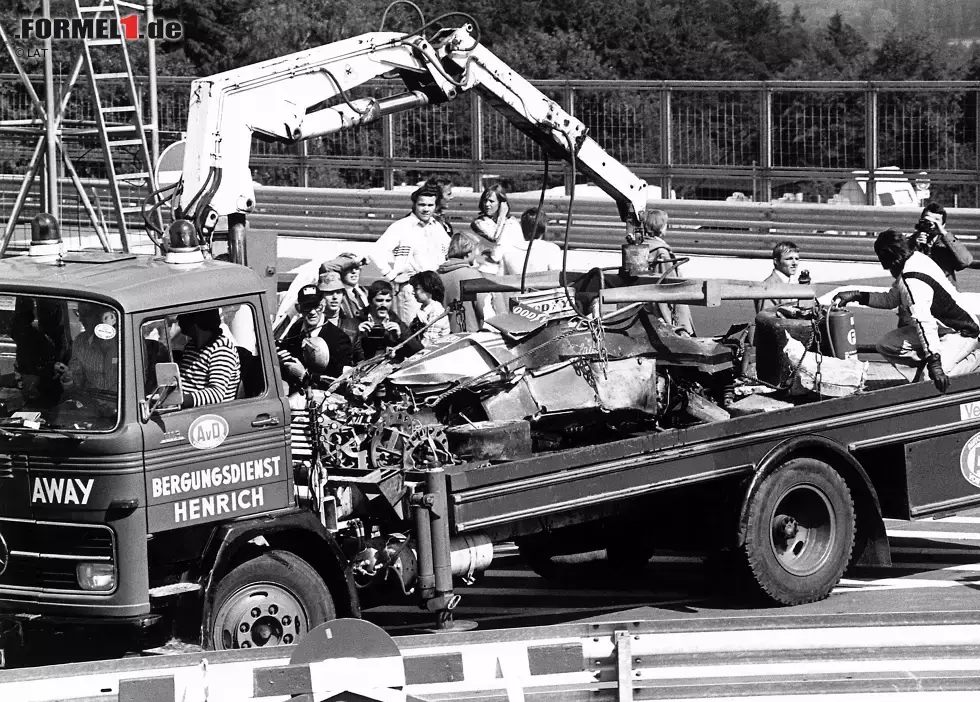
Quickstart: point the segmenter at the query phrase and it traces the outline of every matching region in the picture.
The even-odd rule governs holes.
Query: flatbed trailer
[[[889,565],[890,557],[882,518],[909,519],[948,513],[980,504],[976,453],[980,438],[980,376],[955,377],[948,394],[938,395],[930,383],[914,383],[686,428],[668,430],[583,448],[565,450],[499,465],[447,467],[449,501],[456,533],[504,531],[519,538],[521,531],[559,530],[587,515],[601,514],[631,526],[610,537],[640,553],[647,547],[695,536],[710,537],[706,544],[743,550],[754,529],[773,527],[787,515],[806,527],[807,510],[854,520],[854,545],[852,554],[846,524],[837,524],[814,543],[784,540],[785,547],[827,548],[822,557],[836,560],[841,568],[851,563]],[[775,561],[755,574],[765,589],[778,593],[779,564],[791,570],[811,567],[808,553],[798,566],[784,548]],[[810,477],[829,468],[842,481],[816,484]],[[806,593],[777,596],[792,601],[807,599]],[[781,476],[796,465],[790,478]]]

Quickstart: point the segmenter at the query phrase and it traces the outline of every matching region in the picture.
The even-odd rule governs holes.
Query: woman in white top
[[[519,245],[524,241],[519,221],[514,217],[510,216],[507,197],[502,187],[498,184],[488,187],[482,194],[479,202],[480,214],[472,221],[471,229],[488,242],[491,246],[490,260],[494,263],[499,263],[502,249],[511,245]]]

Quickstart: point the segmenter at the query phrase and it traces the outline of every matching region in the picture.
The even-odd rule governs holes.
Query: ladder
[[[117,223],[122,251],[130,251],[130,228],[143,228],[143,223],[136,224],[126,219],[142,212],[142,203],[133,203],[131,198],[125,198],[120,187],[126,185],[156,190],[156,181],[147,138],[147,130],[156,129],[156,125],[144,123],[128,49],[122,25],[118,24],[118,37],[105,39],[85,38],[82,43],[82,53],[92,93],[97,129],[106,163],[110,192],[117,217]],[[127,0],[74,0],[77,16],[82,19],[101,19],[106,13],[109,20],[119,23],[122,18],[120,6],[145,14],[148,5]],[[128,100],[122,103],[106,105],[109,90],[123,83]],[[123,70],[117,70],[120,56]]]

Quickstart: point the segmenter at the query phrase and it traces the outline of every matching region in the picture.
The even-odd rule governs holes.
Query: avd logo
[[[212,449],[221,445],[229,433],[229,424],[222,416],[207,414],[199,417],[192,422],[188,430],[188,439],[193,447],[200,450]]]
[[[980,487],[980,432],[972,436],[966,443],[961,451],[960,461],[961,471],[965,479],[974,486]]]

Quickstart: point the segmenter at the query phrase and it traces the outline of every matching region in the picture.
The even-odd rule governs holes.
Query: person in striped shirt
[[[241,376],[240,359],[235,345],[222,331],[220,314],[218,308],[177,315],[177,321],[182,333],[188,337],[179,365],[183,394],[183,408],[198,407],[235,400]]]
[[[61,380],[65,387],[75,392],[102,392],[115,394],[118,386],[118,314],[106,305],[84,301],[78,303],[77,314],[85,330],[74,339],[72,357]]]

